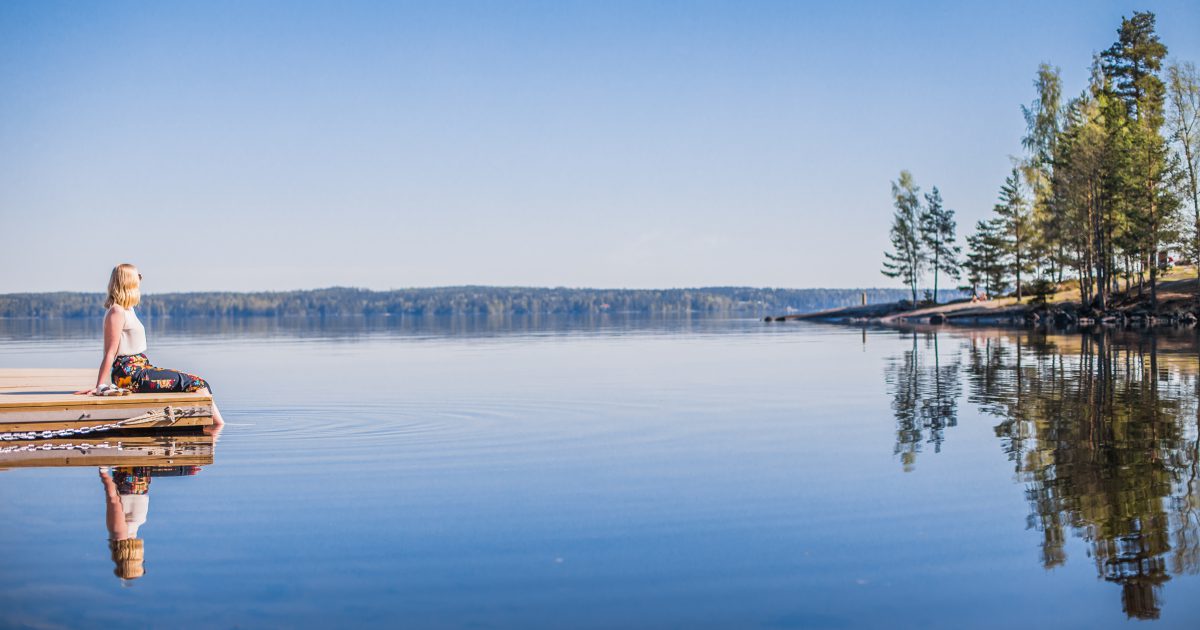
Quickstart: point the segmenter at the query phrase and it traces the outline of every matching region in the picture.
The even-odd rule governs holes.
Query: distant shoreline
[[[577,314],[623,313],[628,314],[735,314],[758,317],[771,313],[789,314],[821,311],[857,304],[895,302],[909,293],[904,289],[786,289],[743,287],[715,287],[672,289],[596,289],[470,286],[378,291],[342,287],[291,291],[162,293],[144,295],[138,313],[151,317],[212,316],[365,316]],[[0,317],[64,318],[97,317],[102,316],[104,295],[96,292],[0,293]],[[946,292],[942,296],[951,297],[955,292]]]

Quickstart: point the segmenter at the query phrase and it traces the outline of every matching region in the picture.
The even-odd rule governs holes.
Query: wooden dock
[[[212,398],[208,395],[193,393],[150,393],[111,397],[76,395],[72,392],[90,388],[95,383],[96,369],[56,369],[0,368],[0,433],[25,432],[95,427],[140,417],[138,422],[121,428],[126,429],[151,429],[169,426],[206,426],[212,424]]]

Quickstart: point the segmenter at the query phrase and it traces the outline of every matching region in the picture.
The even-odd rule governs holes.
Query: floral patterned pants
[[[210,385],[201,377],[180,371],[160,368],[150,364],[145,354],[117,356],[112,366],[112,381],[116,386],[126,388],[139,393],[162,392],[194,392],[202,388],[208,388],[211,393]]]

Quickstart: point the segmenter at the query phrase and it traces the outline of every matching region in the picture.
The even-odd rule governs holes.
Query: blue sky
[[[143,267],[147,291],[292,289],[339,285],[379,289],[460,284],[619,287],[738,285],[793,287],[896,285],[878,273],[890,219],[890,181],[907,168],[925,190],[936,184],[959,219],[960,237],[989,212],[1024,131],[1019,105],[1033,99],[1032,81],[1039,61],[1061,66],[1068,95],[1084,88],[1092,55],[1113,42],[1122,14],[1152,9],[1171,57],[1200,63],[1200,4],[1193,2],[424,2],[9,2],[0,3],[0,261],[0,291],[102,290],[112,264],[128,261]]]

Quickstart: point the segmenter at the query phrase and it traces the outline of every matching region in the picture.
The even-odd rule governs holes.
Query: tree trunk
[[[1139,298],[1143,296],[1144,292],[1145,276],[1145,259],[1139,258],[1138,262],[1137,277],[1138,279],[1137,294]]]
[[[1022,299],[1021,268],[1022,266],[1022,260],[1019,249],[1016,255],[1016,298],[1018,303],[1020,303]]]
[[[933,301],[935,305],[938,303],[938,285],[939,263],[939,258],[941,245],[940,239],[936,242],[934,254],[934,272],[935,276],[934,280]]]
[[[1150,304],[1152,313],[1157,313],[1157,293],[1156,289],[1157,267],[1157,260],[1150,268]],[[1153,252],[1152,255],[1157,259],[1157,252]]]
[[[1153,176],[1148,172],[1147,184],[1148,204],[1151,219],[1150,232],[1149,270],[1150,278],[1150,301],[1152,312],[1157,313],[1157,289],[1156,285],[1160,238],[1157,211],[1158,207],[1155,201],[1155,189]],[[1152,170],[1153,155],[1148,155],[1148,165]]]
[[[1105,261],[1107,257],[1105,247],[1103,218],[1103,210],[1094,181],[1090,181],[1087,196],[1087,206],[1092,224],[1092,239],[1091,266],[1094,272],[1097,306],[1100,311],[1107,310],[1107,285],[1108,279],[1104,272]]]

